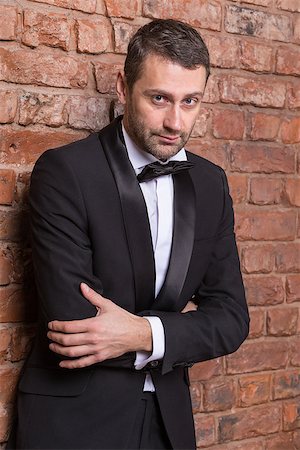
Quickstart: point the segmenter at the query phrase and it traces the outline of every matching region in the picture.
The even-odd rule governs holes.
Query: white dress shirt
[[[140,185],[146,204],[150,227],[154,254],[156,279],[155,277],[155,296],[156,298],[164,282],[168,268],[171,251],[173,230],[173,207],[174,191],[172,175],[164,175],[152,180],[141,183]],[[149,321],[152,332],[152,353],[139,351],[136,355],[135,368],[138,370],[142,369],[145,365],[152,361],[156,361],[163,358],[165,350],[165,338],[163,326],[161,320],[157,317],[144,317]],[[129,159],[137,175],[141,172],[146,165],[158,161],[155,157],[139,149],[122,126],[124,137]],[[154,391],[155,389],[150,375],[147,374],[144,387],[144,391]],[[181,161],[187,160],[185,150],[181,149],[175,156],[165,162],[172,160]]]

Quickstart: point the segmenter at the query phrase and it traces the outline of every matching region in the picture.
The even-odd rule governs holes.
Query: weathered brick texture
[[[122,67],[129,37],[143,24],[155,17],[164,18],[170,17],[185,20],[201,31],[211,53],[212,70],[203,100],[203,106],[188,146],[190,150],[220,165],[226,170],[236,213],[236,231],[251,318],[250,337],[236,353],[195,365],[190,372],[192,398],[198,447],[213,450],[295,450],[300,448],[300,216],[300,0],[51,0],[6,0],[0,6],[0,447],[4,448],[9,432],[18,377],[35,331],[36,308],[32,277],[28,222],[28,185],[33,164],[44,150],[77,140],[107,124],[111,116],[123,111],[115,96],[116,74]]]

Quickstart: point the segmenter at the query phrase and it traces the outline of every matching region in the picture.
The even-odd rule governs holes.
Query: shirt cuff
[[[136,370],[140,370],[144,368],[149,362],[156,360],[160,360],[163,358],[165,351],[165,335],[163,325],[160,318],[155,316],[143,316],[150,324],[152,332],[152,353],[144,351],[140,351],[136,352],[136,357],[134,365]]]

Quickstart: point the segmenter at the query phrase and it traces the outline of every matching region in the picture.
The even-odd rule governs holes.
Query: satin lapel
[[[169,266],[164,284],[153,306],[153,309],[173,311],[177,310],[176,305],[182,290],[186,277],[192,253],[194,242],[196,213],[195,208],[195,192],[193,183],[190,175],[188,171],[173,175],[174,185],[174,226],[172,247]]]
[[[121,128],[121,119],[117,118],[113,123],[108,126],[99,133],[99,138],[116,182],[119,194],[129,250],[134,274],[136,301],[136,313],[150,308],[154,299],[155,279],[155,267],[150,228],[145,201],[134,171],[129,161],[125,145]]]

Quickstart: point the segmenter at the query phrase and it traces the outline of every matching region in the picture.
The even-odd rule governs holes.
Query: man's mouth
[[[180,135],[174,136],[158,135],[158,138],[162,141],[166,143],[170,143],[171,144],[176,142],[180,137]]]

